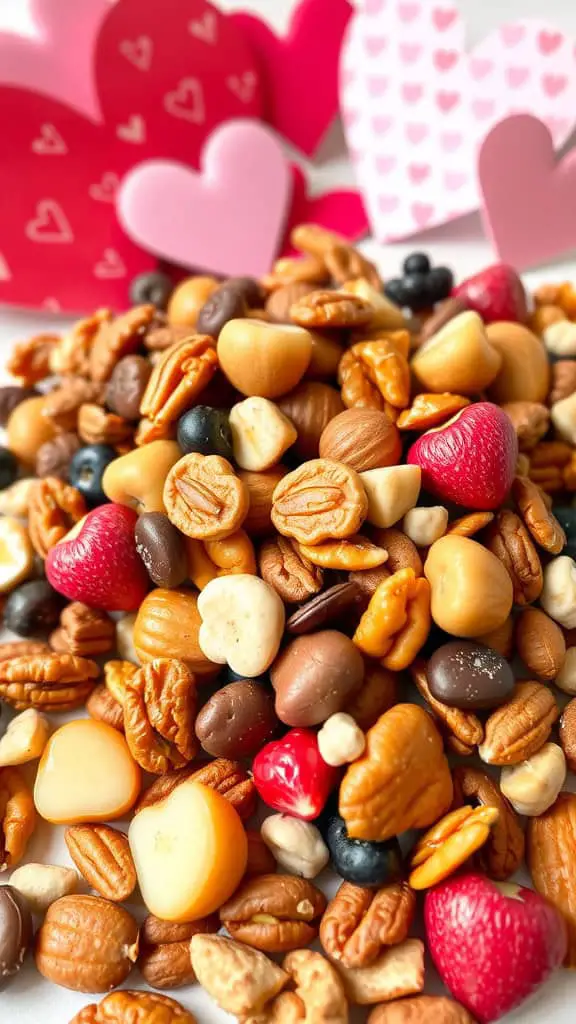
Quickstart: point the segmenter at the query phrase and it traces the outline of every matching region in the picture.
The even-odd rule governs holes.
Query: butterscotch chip
[[[178,461],[168,473],[164,489],[164,502],[170,521],[185,535],[199,540],[222,539],[236,531],[241,525],[248,512],[249,498],[246,486],[236,475],[230,463],[225,459],[217,455],[205,456],[192,452]]]
[[[326,291],[317,291],[304,296],[290,307],[290,318],[293,323],[306,328],[350,328],[368,324],[372,317],[373,307],[367,302],[357,296],[342,292]]]
[[[273,494],[272,521],[279,533],[293,538],[303,544],[317,544],[324,540],[344,538],[357,532],[368,511],[368,500],[359,475],[353,470],[343,464],[327,459],[317,459],[302,464],[299,468],[283,477],[276,487]]]
[[[421,393],[415,397],[410,408],[403,411],[399,416],[396,424],[399,430],[407,430],[424,431],[441,424],[471,403],[469,398],[449,393],[433,394]]]

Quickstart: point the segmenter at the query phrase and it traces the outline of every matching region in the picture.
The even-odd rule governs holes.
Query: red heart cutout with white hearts
[[[344,188],[331,190],[314,197],[308,195],[306,179],[301,169],[295,165],[292,169],[293,177],[293,187],[292,202],[286,229],[284,246],[282,251],[284,255],[294,255],[295,251],[290,244],[290,232],[293,227],[302,223],[317,223],[328,229],[342,235],[350,241],[357,241],[368,233],[369,226],[362,197],[357,190]]]
[[[467,54],[465,47],[465,25],[456,7],[444,0],[365,0],[349,24],[341,55],[340,92],[346,135],[374,234],[381,241],[395,240],[448,221],[479,208],[481,200],[476,168],[480,145],[494,125],[512,113],[533,113],[549,126],[557,149],[566,141],[576,120],[576,65],[573,40],[542,20],[525,20],[504,24]]]

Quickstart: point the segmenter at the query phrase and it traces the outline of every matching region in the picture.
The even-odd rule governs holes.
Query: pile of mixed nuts
[[[547,285],[528,300],[518,274],[500,263],[455,286],[450,271],[414,252],[397,279],[383,284],[375,266],[338,236],[309,224],[292,232],[298,257],[279,260],[265,279],[190,277],[173,288],[159,273],[135,282],[135,306],[119,317],[100,309],[61,336],[41,335],[15,346],[8,368],[16,383],[0,390],[0,418],[8,439],[0,454],[0,583],[4,625],[20,638],[0,645],[0,701],[4,703],[0,744],[0,869],[11,873],[0,891],[0,981],[10,982],[32,946],[37,969],[47,980],[82,993],[110,993],[78,1012],[72,1024],[194,1024],[193,1014],[162,992],[197,982],[242,1024],[346,1024],[351,1005],[371,1006],[370,1024],[480,1024],[498,1019],[534,992],[563,963],[576,968],[576,796],[566,790],[567,772],[576,769],[576,699],[576,634],[576,288]],[[39,820],[62,825],[72,865],[26,863],[26,848]],[[425,995],[426,946],[451,996]],[[330,865],[342,882],[329,902],[316,879]],[[135,965],[150,988],[119,991]],[[509,881],[526,860],[535,892]],[[425,942],[414,932],[418,905],[423,906]],[[130,817],[127,834],[109,823]]]

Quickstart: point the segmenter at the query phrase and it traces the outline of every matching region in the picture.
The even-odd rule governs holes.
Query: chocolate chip
[[[32,916],[24,898],[18,890],[9,885],[2,885],[0,889],[0,990],[4,987],[10,977],[14,975],[20,970],[26,953],[31,944],[33,936],[33,923]]]
[[[152,580],[158,587],[171,588],[180,585],[188,576],[186,551],[183,537],[164,513],[158,512],[143,513],[139,518],[135,528],[136,548]]]
[[[231,320],[244,317],[247,311],[246,301],[240,291],[228,286],[224,285],[212,294],[202,307],[198,315],[197,326],[197,332],[217,338],[223,327]]]
[[[428,678],[430,690],[433,696],[449,706],[464,709],[490,709],[498,707],[509,699],[514,687],[514,675],[507,661],[493,649],[473,641],[456,640],[447,643],[437,649],[428,662]]]
[[[251,308],[259,308],[264,300],[264,292],[259,283],[255,278],[246,276],[229,278],[225,281],[222,287],[235,291],[243,298],[247,306]]]
[[[81,445],[78,435],[72,432],[65,432],[57,435],[54,439],[45,442],[39,449],[36,456],[36,473],[38,477],[55,476],[65,481],[68,477],[69,469],[73,457],[79,449]]]
[[[39,579],[24,583],[11,592],[4,607],[4,626],[19,636],[28,637],[45,635],[58,624],[61,611],[67,601],[44,579]]]
[[[196,735],[204,750],[212,756],[236,759],[252,756],[258,752],[267,741],[271,739],[278,724],[272,695],[260,684],[252,680],[244,679],[225,686],[211,696],[198,715],[195,725]]]
[[[107,387],[105,402],[109,409],[113,412],[127,420],[134,421],[138,420],[140,415],[140,404],[152,370],[149,360],[144,357],[136,355],[128,355],[117,363]]]
[[[11,414],[20,403],[29,398],[35,397],[39,394],[35,389],[9,385],[11,386],[0,387],[0,426],[5,426]]]
[[[312,598],[291,615],[286,624],[286,629],[288,633],[299,635],[308,633],[314,630],[322,628],[328,624],[336,621],[357,604],[361,594],[360,588],[353,582],[346,582],[334,586]]]

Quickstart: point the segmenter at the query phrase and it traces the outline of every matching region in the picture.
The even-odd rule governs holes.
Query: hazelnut
[[[495,378],[501,365],[501,358],[488,341],[486,330],[481,318],[474,312],[466,311],[453,318],[419,348],[412,360],[412,369],[425,390],[436,393],[447,392],[465,395],[473,395],[485,389]]]
[[[568,556],[560,556],[551,560],[544,569],[544,584],[540,598],[541,605],[551,618],[567,629],[576,628],[576,562]]]
[[[358,472],[396,465],[400,459],[402,447],[399,432],[395,425],[385,413],[376,409],[352,408],[344,411],[331,420],[325,428],[320,439],[319,450],[321,458],[328,458],[345,463]]]
[[[546,350],[539,338],[526,327],[518,323],[501,321],[489,324],[485,330],[490,344],[501,357],[501,365],[497,375],[488,388],[488,394],[491,400],[499,404],[520,401],[544,403],[549,390],[550,370]]]
[[[339,392],[334,388],[321,382],[305,380],[293,390],[279,400],[278,404],[283,413],[290,419],[296,428],[298,435],[293,447],[294,453],[304,462],[318,457],[321,437],[327,426],[336,417],[343,412],[344,408]]]
[[[257,396],[253,396],[233,406],[230,411],[229,420],[232,435],[234,460],[242,469],[256,472],[266,470],[277,464],[288,449],[296,441],[297,431],[290,419],[270,400]]]
[[[368,498],[368,506],[367,521],[378,527],[385,528],[393,525],[415,506],[419,495],[421,483],[421,468],[413,465],[399,465],[373,469],[360,473],[360,478]]]
[[[222,370],[233,385],[244,395],[274,398],[285,394],[293,389],[299,383],[307,368],[311,358],[312,340],[310,333],[305,329],[297,326],[272,324],[250,318],[229,320],[220,333],[217,346],[218,359]]]
[[[445,534],[448,523],[448,510],[442,506],[432,506],[430,507],[416,507],[407,512],[403,519],[402,528],[410,540],[419,547],[428,547]]]
[[[556,800],[565,782],[567,771],[565,756],[560,746],[551,742],[546,744],[533,755],[519,764],[503,767],[500,779],[500,790],[519,814],[532,817],[544,814]]]
[[[431,585],[431,605],[432,617],[439,627],[454,636],[467,637],[476,637],[496,629],[502,625],[511,611],[513,599],[512,582],[501,561],[490,551],[474,540],[456,535],[448,535],[441,538],[432,545],[424,566],[424,572]]]

